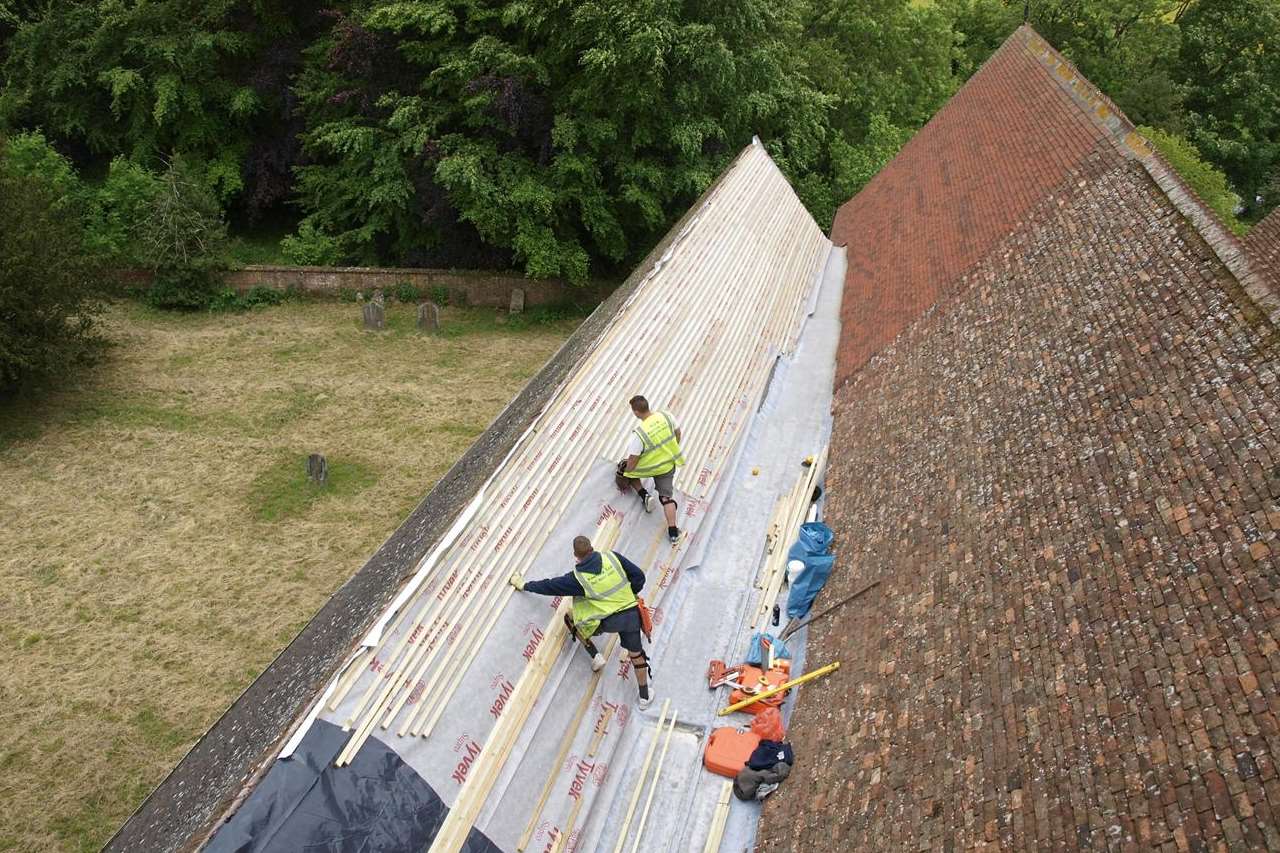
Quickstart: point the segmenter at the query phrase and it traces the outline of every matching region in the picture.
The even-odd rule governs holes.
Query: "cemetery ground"
[[[442,336],[418,334],[413,305],[387,304],[388,331],[364,332],[356,305],[302,300],[243,314],[164,315],[131,302],[113,304],[104,319],[114,345],[105,361],[68,387],[0,408],[0,792],[0,850],[96,850],[220,714],[389,534],[580,322],[581,317],[532,312],[503,323],[492,309],[444,308]],[[330,484],[323,492],[306,482],[304,462],[307,453],[326,455]]]

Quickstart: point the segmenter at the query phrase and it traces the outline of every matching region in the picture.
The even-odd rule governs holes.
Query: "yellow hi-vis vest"
[[[635,431],[642,444],[643,450],[633,470],[623,472],[627,478],[640,478],[665,474],[686,463],[677,439],[671,417],[663,412],[649,414]]]
[[[595,574],[580,573],[575,566],[574,575],[586,593],[581,597],[574,597],[571,612],[571,618],[578,633],[585,640],[596,632],[601,621],[608,616],[635,606],[637,601],[621,563],[615,554],[608,550],[599,552],[602,559],[602,570]]]

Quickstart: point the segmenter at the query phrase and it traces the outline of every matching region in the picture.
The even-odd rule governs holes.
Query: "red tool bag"
[[[646,640],[652,642],[651,636],[653,628],[652,614],[642,597],[637,597],[637,604],[641,619],[642,631]]]

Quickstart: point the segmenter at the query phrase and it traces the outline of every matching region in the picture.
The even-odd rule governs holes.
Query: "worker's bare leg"
[[[659,500],[663,507],[664,514],[668,529],[668,535],[671,542],[678,541],[680,532],[676,524],[678,503],[673,499],[674,489],[674,470],[654,477],[654,486],[659,496]]]

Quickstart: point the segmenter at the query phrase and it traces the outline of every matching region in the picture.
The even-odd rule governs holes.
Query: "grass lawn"
[[[387,536],[569,334],[578,318],[499,324],[492,310],[445,308],[446,336],[417,335],[412,306],[388,305],[389,332],[363,333],[356,304],[298,302],[238,315],[163,315],[129,302],[112,306],[105,320],[116,345],[105,362],[67,389],[0,407],[0,787],[0,850],[96,850],[220,714]],[[304,458],[310,451],[327,455],[333,487],[318,493],[304,479]]]

